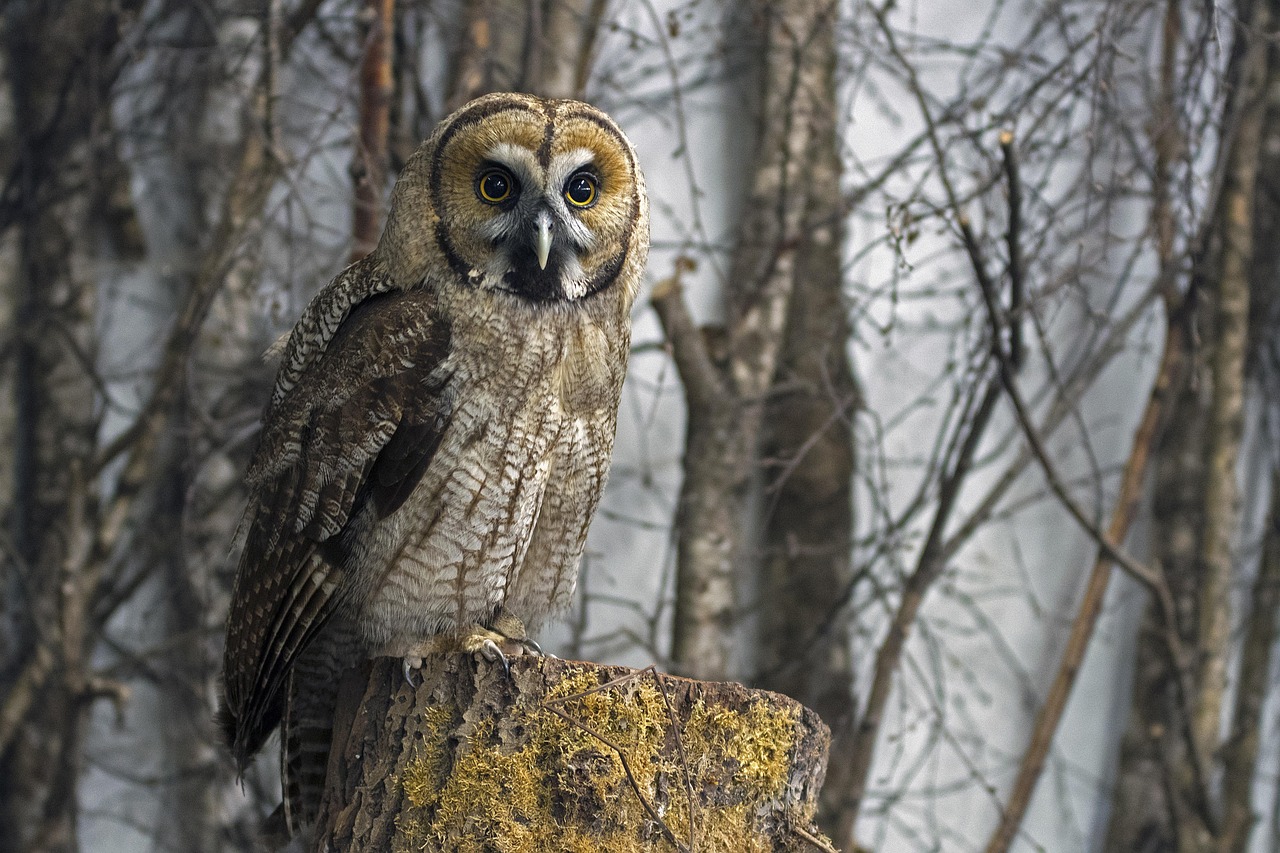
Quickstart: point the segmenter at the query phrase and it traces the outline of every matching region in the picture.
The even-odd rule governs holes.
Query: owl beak
[[[543,211],[537,215],[537,227],[535,243],[535,250],[540,269],[545,270],[552,245],[552,224],[549,212]]]

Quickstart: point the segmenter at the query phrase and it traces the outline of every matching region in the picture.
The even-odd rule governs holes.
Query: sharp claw
[[[531,639],[526,638],[520,641],[523,646],[534,654],[540,656],[546,656],[539,644],[535,641]]]
[[[415,670],[420,668],[422,664],[421,659],[413,659],[409,657],[402,658],[402,669],[405,680],[411,689],[416,690],[418,686],[414,679],[413,674]]]
[[[510,676],[510,669],[508,661],[505,655],[497,644],[492,639],[486,639],[482,645],[480,651],[483,656],[492,663],[500,663],[508,677]]]

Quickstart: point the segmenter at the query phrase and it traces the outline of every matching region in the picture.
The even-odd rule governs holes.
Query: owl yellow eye
[[[513,193],[515,182],[514,178],[505,169],[493,168],[482,173],[477,182],[477,194],[485,203],[497,204],[507,200]]]
[[[573,175],[565,185],[564,195],[571,205],[581,208],[590,207],[597,200],[597,180],[590,172],[580,172]]]

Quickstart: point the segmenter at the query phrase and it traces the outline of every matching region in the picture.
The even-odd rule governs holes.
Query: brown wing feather
[[[284,699],[281,691],[293,663],[343,600],[345,545],[351,522],[369,501],[380,518],[411,492],[429,463],[449,418],[448,373],[441,367],[448,350],[449,326],[434,314],[429,292],[386,294],[371,298],[350,314],[319,361],[307,369],[284,397],[268,409],[259,446],[250,469],[249,531],[233,591],[224,670],[226,703],[221,716],[227,740],[242,768],[279,722]]]

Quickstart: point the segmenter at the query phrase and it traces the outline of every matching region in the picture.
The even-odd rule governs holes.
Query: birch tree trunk
[[[799,335],[823,327],[821,365],[804,366],[794,378],[799,384],[845,358],[842,347],[833,345],[830,314],[814,319],[838,303],[838,212],[818,206],[835,187],[814,176],[838,167],[831,157],[835,5],[819,0],[794,0],[753,6],[747,39],[755,44],[760,84],[759,136],[738,241],[725,287],[726,323],[723,358],[713,358],[704,339],[688,319],[676,276],[655,288],[654,300],[684,385],[688,415],[684,474],[677,518],[677,580],[673,659],[682,672],[704,679],[729,678],[743,669],[732,653],[741,598],[740,580],[760,565],[756,522],[750,518],[750,492],[758,476],[766,409],[777,382],[790,327]],[[810,439],[841,444],[843,427],[837,423],[830,434],[812,429],[846,419],[853,395],[846,364],[831,377],[842,388],[819,403],[835,416],[800,419],[804,436],[778,434],[777,451],[788,454]],[[828,517],[838,525],[825,532],[836,553],[847,540],[851,517],[838,507],[844,489],[834,484],[835,506]],[[816,317],[793,316],[793,295],[801,278],[806,282],[805,310]],[[785,540],[801,534],[784,510],[772,534]],[[796,649],[771,649],[768,658],[791,657]],[[843,479],[850,466],[830,473],[832,481]],[[799,585],[790,587],[786,600],[794,601]],[[833,653],[838,657],[839,637],[832,637]],[[828,559],[818,573],[831,571]]]
[[[1172,625],[1151,606],[1140,632],[1130,717],[1122,743],[1106,849],[1118,853],[1139,847],[1192,851],[1243,850],[1248,837],[1249,794],[1256,756],[1256,719],[1249,712],[1268,689],[1256,670],[1263,663],[1257,647],[1274,629],[1274,613],[1250,613],[1249,648],[1237,685],[1235,711],[1226,705],[1232,617],[1229,590],[1240,564],[1235,547],[1240,528],[1237,464],[1240,449],[1249,352],[1268,345],[1255,320],[1254,342],[1249,343],[1250,292],[1268,293],[1276,265],[1258,263],[1254,247],[1275,243],[1265,224],[1273,217],[1256,215],[1267,93],[1275,89],[1278,67],[1264,34],[1273,29],[1268,3],[1247,5],[1238,28],[1230,77],[1233,87],[1224,107],[1224,190],[1211,226],[1211,251],[1201,263],[1213,272],[1193,280],[1191,290],[1204,293],[1196,326],[1204,330],[1205,370],[1183,382],[1165,438],[1157,452],[1152,507],[1152,555],[1168,582],[1179,624]],[[1193,672],[1179,672],[1163,637],[1166,631],[1174,631],[1196,662]],[[1222,759],[1227,782],[1220,792],[1207,786],[1198,768]],[[1235,719],[1229,748],[1219,751],[1224,715]],[[1265,557],[1256,582],[1263,583],[1273,569]],[[1270,599],[1260,590],[1254,606]]]
[[[1267,78],[1269,46],[1264,35],[1272,31],[1267,3],[1253,2],[1250,16],[1241,21],[1238,37],[1244,42],[1231,118],[1234,134],[1226,155],[1227,168],[1222,203],[1217,212],[1221,257],[1216,278],[1208,293],[1213,305],[1213,331],[1207,371],[1211,394],[1206,426],[1206,464],[1204,490],[1204,521],[1200,544],[1196,619],[1198,663],[1191,727],[1198,747],[1204,755],[1217,755],[1226,706],[1232,623],[1230,589],[1236,566],[1235,541],[1239,531],[1239,492],[1237,470],[1244,416],[1246,350],[1254,241],[1254,210]],[[1220,830],[1198,816],[1182,814],[1178,834],[1180,852],[1208,850]]]

